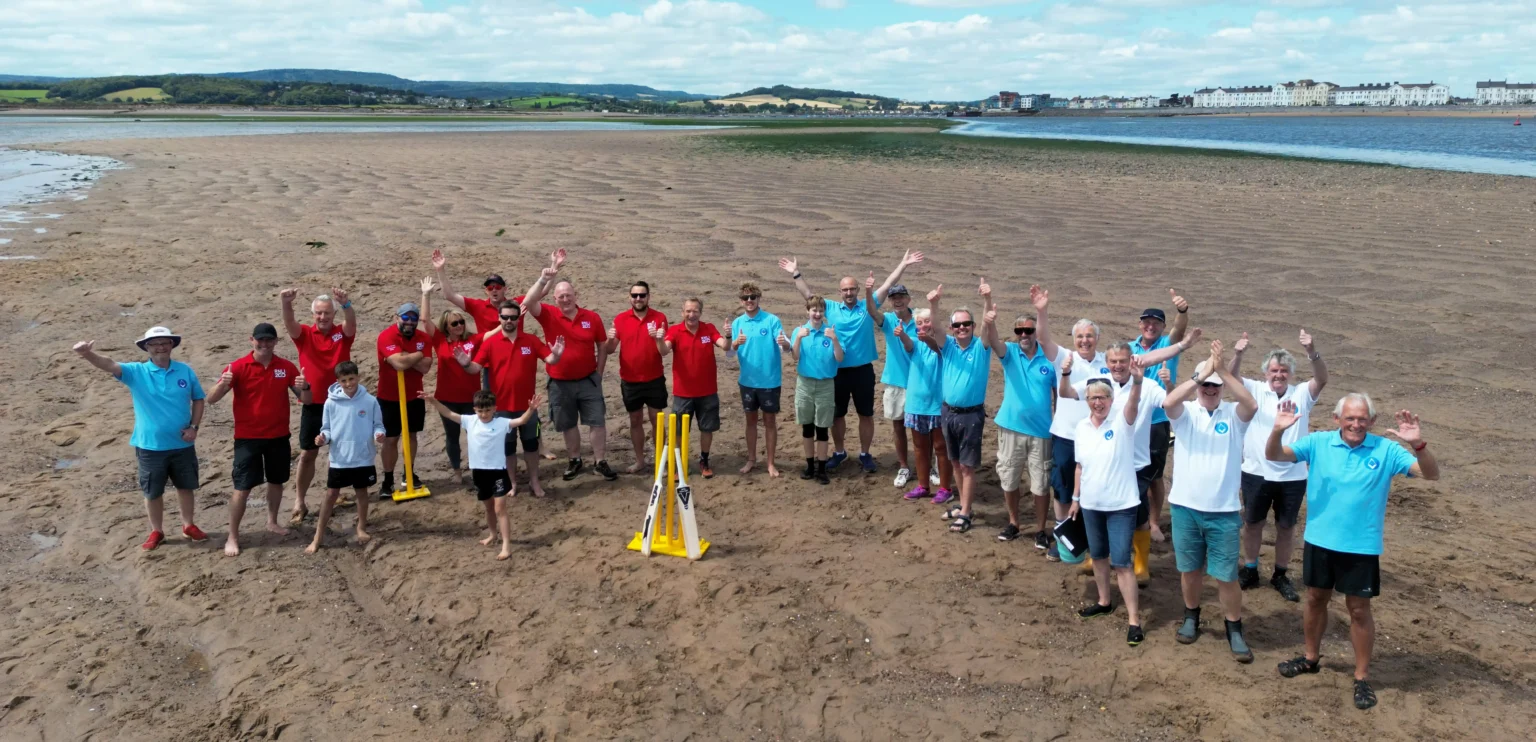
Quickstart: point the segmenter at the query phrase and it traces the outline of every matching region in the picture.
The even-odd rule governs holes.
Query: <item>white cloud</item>
[[[818,8],[827,9],[842,9],[846,7],[846,0],[815,0],[815,3]]]
[[[1122,20],[1128,17],[1122,12],[1095,6],[1074,6],[1063,4],[1053,5],[1044,15],[1047,21],[1071,25],[1093,25]]]
[[[911,6],[927,8],[958,9],[964,9],[1024,4],[1032,0],[896,0],[897,3]]]

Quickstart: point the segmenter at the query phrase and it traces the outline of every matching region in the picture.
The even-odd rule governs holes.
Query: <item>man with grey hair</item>
[[[305,381],[300,388],[299,461],[295,493],[296,499],[291,519],[291,525],[299,525],[307,514],[306,494],[314,478],[319,449],[315,442],[322,426],[325,393],[336,380],[334,369],[338,363],[351,360],[351,350],[357,329],[356,317],[347,293],[339,287],[332,287],[329,294],[321,294],[313,299],[311,305],[313,325],[302,325],[295,317],[293,302],[298,293],[298,288],[284,288],[280,293],[284,327],[297,348],[299,368]],[[340,325],[335,322],[338,310],[343,318]]]
[[[1104,353],[1098,351],[1099,325],[1085,317],[1072,325],[1069,346],[1056,345],[1051,335],[1048,320],[1049,292],[1037,285],[1030,288],[1031,302],[1036,311],[1036,325],[1040,346],[1060,374],[1066,374],[1070,385],[1085,384],[1090,378],[1110,376]],[[1076,462],[1074,437],[1077,424],[1088,416],[1089,408],[1085,401],[1075,398],[1058,398],[1050,425],[1052,463],[1050,471],[1050,482],[1054,495],[1056,517],[1058,525],[1066,520],[1067,509],[1071,506],[1075,489]],[[1063,557],[1071,558],[1070,552],[1047,550],[1047,558],[1055,562]]]
[[[1328,604],[1334,591],[1345,593],[1355,662],[1353,701],[1358,709],[1370,709],[1378,700],[1368,681],[1375,631],[1370,599],[1380,594],[1379,557],[1382,551],[1385,512],[1392,479],[1400,474],[1433,481],[1439,478],[1439,464],[1422,437],[1419,417],[1405,409],[1396,414],[1397,427],[1384,432],[1401,440],[1403,446],[1370,433],[1376,419],[1376,406],[1365,393],[1350,393],[1339,400],[1334,411],[1335,430],[1314,432],[1285,445],[1283,434],[1300,420],[1295,403],[1281,402],[1264,450],[1269,461],[1308,464],[1307,496],[1308,524],[1304,537],[1303,582],[1308,591],[1304,607],[1304,654],[1277,665],[1282,677],[1319,673],[1321,642],[1328,623]]]
[[[1004,390],[1002,403],[994,419],[998,427],[997,470],[1010,520],[997,537],[1001,541],[1011,541],[1019,536],[1020,483],[1026,481],[1033,496],[1036,531],[1034,538],[1035,547],[1050,553],[1052,540],[1048,523],[1048,485],[1051,456],[1049,431],[1056,384],[1054,361],[1040,346],[1036,336],[1038,318],[1020,314],[1012,325],[1016,341],[1004,343],[994,330],[984,338],[1000,361],[1004,372]],[[1062,516],[1068,507],[1057,504]]]
[[[1307,465],[1303,463],[1272,462],[1264,456],[1264,447],[1277,410],[1282,402],[1292,403],[1301,422],[1286,431],[1281,442],[1289,445],[1305,434],[1310,413],[1328,380],[1327,368],[1310,335],[1302,328],[1298,339],[1312,365],[1312,379],[1305,385],[1291,384],[1295,369],[1295,358],[1285,349],[1272,350],[1262,362],[1263,380],[1242,379],[1243,386],[1258,402],[1258,412],[1245,434],[1241,489],[1245,513],[1243,533],[1243,561],[1239,571],[1239,585],[1246,590],[1259,584],[1258,566],[1264,526],[1272,509],[1275,517],[1274,569],[1270,583],[1287,601],[1298,602],[1299,596],[1287,572],[1299,513],[1306,496]],[[1239,378],[1242,355],[1250,343],[1247,332],[1235,343],[1230,372]]]
[[[577,291],[568,279],[555,280],[567,254],[561,249],[551,254],[551,265],[545,268],[524,297],[519,298],[523,309],[541,324],[547,344],[564,338],[565,350],[557,362],[546,366],[549,377],[548,392],[552,421],[556,431],[562,434],[569,459],[562,479],[573,480],[583,468],[578,423],[588,425],[596,472],[607,480],[615,480],[619,476],[606,462],[606,408],[602,384],[608,354],[607,333],[600,314],[580,306]],[[556,305],[541,304],[542,297],[552,292]]]
[[[951,520],[950,531],[960,533],[968,532],[972,525],[972,507],[975,495],[976,471],[980,462],[985,412],[984,405],[989,378],[991,349],[976,337],[974,316],[968,308],[962,306],[951,314],[948,334],[941,324],[936,324],[920,339],[941,358],[941,428],[945,449],[959,479],[960,504],[948,510],[944,517]],[[983,276],[977,289],[984,302],[983,319],[983,337],[995,337],[996,308],[993,303],[989,284]],[[937,288],[928,295],[932,316],[942,316],[939,307],[942,289]]]

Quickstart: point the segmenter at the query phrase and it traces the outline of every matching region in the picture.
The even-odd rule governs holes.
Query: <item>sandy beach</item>
[[[40,258],[0,263],[0,311],[17,353],[1,366],[0,489],[0,737],[7,740],[1064,739],[1529,739],[1536,707],[1536,466],[1532,453],[1536,179],[1276,159],[1008,148],[963,161],[745,155],[714,133],[660,131],[262,136],[74,143],[50,149],[123,161],[41,234],[19,234],[6,251]],[[132,340],[161,323],[186,336],[177,352],[210,387],[223,365],[245,354],[255,322],[280,322],[278,290],[295,285],[308,298],[337,282],[350,289],[362,323],[354,353],[372,387],[375,337],[444,249],[455,286],[473,296],[484,273],[501,272],[520,293],[552,250],[563,247],[584,305],[611,319],[635,278],[652,283],[656,306],[676,318],[687,294],[705,298],[705,322],[728,323],[743,279],[765,287],[764,308],[798,325],[804,306],[775,258],[797,254],[811,287],[831,293],[840,275],[884,275],[908,248],[930,256],[904,279],[916,294],[943,282],[949,306],[974,302],[978,274],[990,280],[1005,318],[1025,311],[1031,282],[1049,287],[1058,333],[1079,316],[1098,320],[1108,340],[1132,336],[1139,311],[1181,291],[1208,337],[1253,336],[1249,376],[1264,350],[1311,331],[1333,374],[1311,422],[1322,427],[1342,393],[1368,390],[1383,410],[1415,410],[1444,467],[1442,481],[1398,483],[1388,510],[1373,674],[1381,705],[1361,713],[1349,703],[1351,659],[1343,599],[1335,599],[1320,675],[1284,680],[1274,666],[1301,651],[1301,610],[1266,587],[1245,593],[1245,625],[1258,659],[1245,667],[1229,659],[1208,581],[1204,637],[1189,647],[1173,640],[1182,608],[1170,545],[1154,545],[1152,583],[1142,594],[1146,644],[1126,647],[1123,616],[1084,624],[1073,611],[1093,594],[1092,582],[1021,541],[994,539],[1005,520],[989,424],[976,529],[951,535],[934,505],[905,503],[894,486],[889,424],[877,424],[878,475],[839,471],[829,486],[740,475],[742,414],[726,395],[713,481],[695,481],[701,533],[715,545],[699,563],[625,551],[642,517],[649,478],[559,480],[561,462],[545,462],[551,498],[512,500],[514,555],[505,563],[476,543],[482,511],[469,488],[449,484],[440,421],[430,414],[419,461],[434,498],[374,508],[368,547],[341,544],[354,515],[342,510],[327,549],[307,557],[308,523],[283,539],[260,531],[265,505],[252,498],[241,557],[223,556],[232,438],[229,402],[210,407],[198,445],[202,466],[198,521],[212,537],[199,545],[179,537],[145,554],[127,389],[69,352],[83,338],[115,360],[140,360]],[[613,365],[606,381],[611,459],[620,470],[633,460]],[[780,424],[780,462],[799,458],[798,425],[787,412]],[[994,363],[987,407],[996,412],[1003,376]],[[736,384],[734,364],[721,360],[721,390]]]

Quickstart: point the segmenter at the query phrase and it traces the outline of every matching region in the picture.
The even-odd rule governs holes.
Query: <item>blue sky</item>
[[[1456,95],[1471,96],[1477,79],[1536,80],[1536,0],[1473,2],[1262,0],[1244,3],[1189,0],[662,0],[266,0],[5,0],[7,33],[0,40],[0,73],[75,76],[136,73],[233,71],[277,67],[320,67],[385,72],[415,79],[633,83],[719,95],[776,83],[855,90],[915,100],[972,100],[1006,89],[1060,95],[1165,95],[1210,85],[1264,84],[1309,77],[1348,85],[1367,81],[1446,82]]]

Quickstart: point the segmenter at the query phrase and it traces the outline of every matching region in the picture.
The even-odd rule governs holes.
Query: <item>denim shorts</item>
[[[1172,505],[1172,536],[1177,570],[1182,573],[1199,571],[1203,568],[1212,578],[1220,582],[1231,582],[1237,578],[1237,573],[1242,517],[1240,512],[1204,512],[1178,505]]]
[[[1137,507],[1132,507],[1111,512],[1081,508],[1088,539],[1090,556],[1098,561],[1107,558],[1113,568],[1132,568],[1132,536],[1136,527]]]

